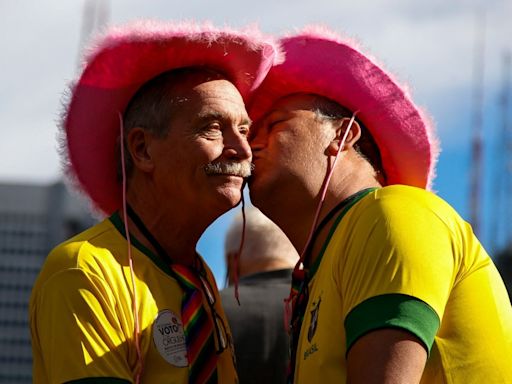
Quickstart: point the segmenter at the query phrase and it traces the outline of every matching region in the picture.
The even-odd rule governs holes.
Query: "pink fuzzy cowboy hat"
[[[367,127],[379,148],[388,184],[404,184],[424,188],[430,188],[434,175],[439,149],[431,121],[412,101],[405,87],[401,86],[393,77],[357,48],[354,43],[323,27],[309,27],[302,32],[280,40],[281,47],[285,55],[285,61],[273,67],[262,84],[252,97],[248,109],[253,121],[263,117],[279,98],[295,93],[308,93],[317,94],[333,100],[352,111],[358,111],[357,118]]]
[[[274,62],[277,52],[271,40],[263,37],[256,29],[237,31],[226,28],[218,29],[206,23],[200,24],[189,22],[176,23],[153,21],[140,21],[111,29],[97,41],[87,58],[82,73],[71,89],[69,102],[63,114],[62,123],[63,138],[62,151],[68,174],[79,189],[90,197],[95,207],[108,215],[121,207],[121,188],[116,179],[117,161],[119,154],[115,151],[120,130],[119,113],[123,114],[127,105],[138,89],[149,80],[166,71],[189,66],[206,66],[224,73],[236,86],[245,100],[262,81]]]

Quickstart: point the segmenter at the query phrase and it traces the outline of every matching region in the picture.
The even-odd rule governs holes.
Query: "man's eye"
[[[209,136],[217,136],[221,134],[222,132],[222,127],[220,123],[214,122],[215,123],[210,123],[205,126],[204,127],[202,131],[203,134]]]
[[[249,126],[241,126],[243,127],[239,127],[239,131],[242,135],[247,136],[249,136],[250,130]]]
[[[286,120],[274,120],[276,121],[272,121],[268,123],[268,130],[272,130],[274,128],[279,124],[285,121]]]
[[[217,131],[221,130],[221,125],[218,123],[211,123],[207,125],[206,130],[209,131]]]

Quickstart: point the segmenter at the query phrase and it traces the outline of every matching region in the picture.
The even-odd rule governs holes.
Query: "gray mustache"
[[[254,168],[254,164],[248,161],[238,162],[232,161],[227,162],[223,162],[209,163],[204,167],[206,174],[211,175],[230,175],[237,176],[245,178],[250,176],[252,171]]]

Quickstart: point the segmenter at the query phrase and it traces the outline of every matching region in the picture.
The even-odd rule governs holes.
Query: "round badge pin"
[[[188,366],[185,336],[183,326],[180,318],[170,310],[166,309],[159,312],[153,323],[153,340],[159,353],[165,361],[177,367],[184,367]]]

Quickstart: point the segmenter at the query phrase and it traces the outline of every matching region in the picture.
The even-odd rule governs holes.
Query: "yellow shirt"
[[[132,305],[132,286],[127,254],[127,242],[123,236],[124,232],[120,217],[116,214],[55,248],[48,257],[34,286],[30,303],[30,319],[33,354],[33,383],[94,382],[134,382],[134,376],[139,364],[134,340],[135,328]],[[183,291],[170,273],[169,267],[132,237],[132,252],[140,327],[140,343],[144,361],[141,383],[188,383],[188,371],[183,329],[181,322],[181,300]],[[215,308],[225,326],[229,347],[220,354],[217,366],[219,383],[236,383],[237,379],[234,365],[231,336],[211,271],[207,268],[207,275],[217,298]]]
[[[405,329],[416,335],[430,352],[421,383],[512,383],[512,308],[502,280],[493,263],[473,234],[471,229],[446,202],[425,190],[397,185],[374,190],[362,198],[337,220],[318,259],[310,270],[309,297],[298,341],[295,370],[295,383],[346,383],[346,352],[360,336],[375,329],[394,327]]]

